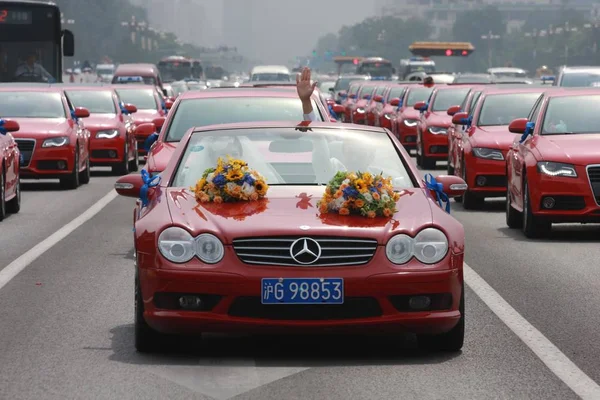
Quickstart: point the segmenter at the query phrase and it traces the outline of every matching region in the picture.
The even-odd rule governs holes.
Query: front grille
[[[31,161],[35,147],[36,141],[33,139],[15,139],[16,144],[17,143],[19,150],[23,157],[23,163],[22,167],[28,167]]]
[[[232,245],[237,255],[244,263],[251,264],[286,266],[295,266],[314,267],[337,266],[360,265],[368,263],[372,258],[377,248],[377,241],[372,239],[329,237],[313,237],[290,236],[286,237],[271,237],[235,239]],[[321,255],[316,261],[309,264],[303,264],[304,260],[300,262],[295,261],[291,254],[291,247],[297,240],[305,238],[316,241],[321,249]]]
[[[592,190],[594,196],[597,204],[600,205],[600,165],[594,165],[592,166],[588,166],[587,169],[588,176]]]
[[[229,309],[228,314],[233,317],[265,319],[270,320],[339,320],[378,317],[382,315],[382,310],[377,300],[369,297],[346,297],[343,304],[262,304],[260,297],[237,297]]]
[[[439,154],[448,153],[448,146],[432,145],[434,146],[430,146],[430,153],[433,154]]]

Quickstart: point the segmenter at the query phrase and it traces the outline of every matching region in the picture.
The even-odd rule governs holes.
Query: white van
[[[283,81],[288,82],[292,81],[292,77],[290,71],[287,67],[283,66],[271,65],[273,66],[257,66],[253,68],[251,72],[250,81],[276,81],[281,82]]]
[[[96,72],[97,74],[103,82],[111,83],[116,67],[114,64],[98,64],[96,67]]]

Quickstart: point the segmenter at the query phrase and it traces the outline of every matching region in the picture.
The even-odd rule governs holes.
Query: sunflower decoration
[[[255,201],[265,197],[268,189],[268,186],[263,176],[255,170],[250,169],[245,161],[228,157],[226,161],[220,157],[215,168],[209,168],[204,171],[201,179],[199,179],[195,186],[190,188],[194,193],[197,201],[201,203],[216,203],[246,201]]]
[[[400,197],[400,193],[394,192],[390,177],[385,177],[381,174],[377,175],[373,175],[368,172],[338,172],[330,181],[327,186],[324,194],[318,204],[319,210],[322,214],[333,213],[341,215],[360,215],[367,218],[384,217],[392,217],[396,211],[396,203]]]

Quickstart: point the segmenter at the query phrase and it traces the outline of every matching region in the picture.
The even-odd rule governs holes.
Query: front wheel
[[[73,170],[69,176],[64,178],[61,178],[60,181],[61,186],[67,189],[77,189],[80,185],[79,162],[79,150],[77,147],[75,150],[74,165]]]
[[[87,184],[90,182],[91,176],[90,163],[89,156],[86,161],[86,165],[84,170],[80,173],[80,177],[79,178],[81,183],[83,184]]]
[[[17,181],[16,192],[15,197],[6,203],[6,212],[10,213],[15,214],[19,212],[21,207],[21,186],[20,177]]]
[[[529,189],[526,177],[524,183],[523,220],[522,230],[526,237],[531,238],[539,238],[548,234],[551,230],[551,223],[543,220],[533,214],[531,207]]]
[[[133,160],[129,161],[129,170],[132,172],[137,172],[139,168],[139,160],[138,147],[138,143],[136,139],[134,147],[134,156]]]
[[[418,335],[417,338],[419,347],[430,350],[453,352],[456,352],[461,350],[464,344],[465,326],[465,315],[464,284],[463,282],[459,310],[461,315],[459,321],[456,326],[446,333],[435,335]]]
[[[507,184],[506,203],[506,223],[509,228],[513,229],[517,229],[522,227],[522,221],[523,223],[522,215],[512,206],[511,201],[512,196]]]
[[[144,305],[138,278],[136,276],[135,285],[135,290],[134,307],[135,311],[134,322],[134,334],[136,350],[141,353],[150,353],[156,351],[160,346],[162,335],[151,328],[144,319]]]

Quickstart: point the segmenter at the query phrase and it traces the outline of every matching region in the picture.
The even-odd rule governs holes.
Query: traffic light
[[[445,53],[446,56],[451,56],[453,55],[453,51],[451,49],[447,49]]]
[[[317,55],[317,51],[315,50],[314,49],[312,53],[313,57],[316,57]]]
[[[359,63],[359,62],[358,58],[354,58],[353,60],[353,64],[356,65],[360,64]]]

